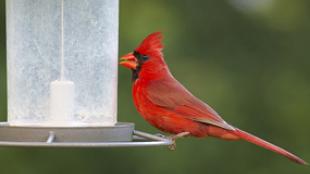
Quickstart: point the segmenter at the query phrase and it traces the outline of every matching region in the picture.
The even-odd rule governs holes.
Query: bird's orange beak
[[[120,58],[120,65],[124,66],[125,67],[130,69],[134,69],[135,70],[137,66],[137,60],[133,54],[134,53],[129,53],[125,55]]]

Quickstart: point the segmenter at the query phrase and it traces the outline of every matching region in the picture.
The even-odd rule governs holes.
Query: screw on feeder
[[[55,133],[52,131],[50,131],[48,137],[46,141],[46,143],[51,144],[49,143],[53,143],[53,141],[54,141],[56,137],[55,138]]]

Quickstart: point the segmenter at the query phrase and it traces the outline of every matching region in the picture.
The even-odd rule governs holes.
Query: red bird
[[[132,70],[133,93],[134,103],[138,111],[146,121],[160,130],[174,134],[173,139],[188,135],[199,137],[205,137],[210,136],[226,140],[237,140],[242,139],[282,155],[295,162],[301,164],[307,164],[305,161],[293,154],[279,147],[237,128],[229,124],[222,119],[219,114],[208,105],[189,92],[181,83],[176,80],[170,72],[168,67],[163,57],[162,51],[163,47],[162,42],[162,34],[159,32],[155,32],[146,37],[139,46],[133,52],[126,55],[121,58],[121,65]]]

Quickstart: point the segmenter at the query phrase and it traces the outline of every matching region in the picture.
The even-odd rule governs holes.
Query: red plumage
[[[139,47],[135,49],[135,51],[126,55],[122,59],[121,65],[131,69],[133,73],[133,93],[134,103],[138,111],[146,121],[160,130],[174,134],[185,132],[189,132],[191,136],[200,137],[210,136],[228,140],[235,140],[242,139],[282,155],[295,162],[302,164],[306,164],[305,161],[291,153],[279,147],[265,141],[255,136],[238,129],[230,125],[223,120],[216,111],[215,111],[208,105],[193,95],[181,84],[172,76],[164,60],[162,53],[163,46],[161,41],[163,37],[159,31],[151,34],[143,40]]]

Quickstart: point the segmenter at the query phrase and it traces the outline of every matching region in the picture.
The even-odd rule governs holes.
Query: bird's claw
[[[181,138],[189,135],[191,133],[189,132],[183,132],[179,133],[175,135],[170,136],[168,137],[172,142],[172,144],[168,146],[169,150],[174,150],[172,151],[176,150],[176,140],[179,138]]]
[[[168,146],[168,149],[172,151],[176,150],[176,141],[174,140],[171,145]]]

